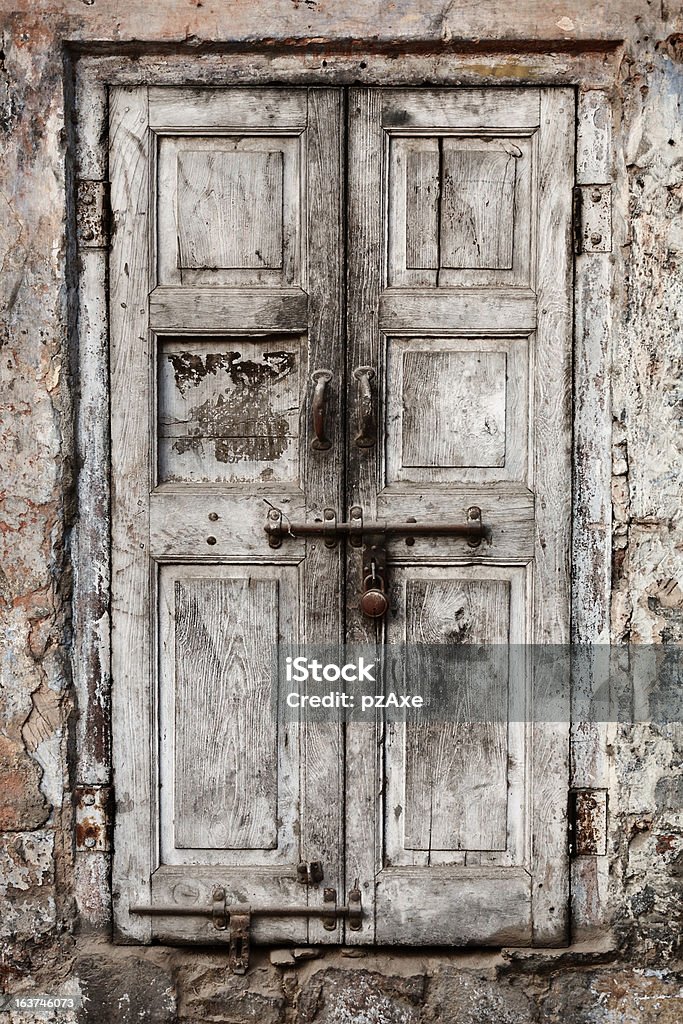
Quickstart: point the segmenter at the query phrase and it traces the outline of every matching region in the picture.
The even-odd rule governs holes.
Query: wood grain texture
[[[571,285],[571,189],[574,155],[574,95],[568,90],[547,89],[542,91],[538,181],[539,223],[537,292],[540,312],[536,354],[534,438],[537,542],[534,575],[534,642],[540,644],[569,642],[571,506],[571,365],[572,348]],[[565,941],[568,927],[568,858],[566,832],[566,790],[569,773],[569,701],[566,693],[566,712],[557,723],[540,722],[534,725],[532,778],[533,792],[533,897],[534,943],[541,945]],[[553,690],[553,677],[540,676],[533,681],[539,700]]]
[[[527,337],[503,338],[428,337],[423,335],[412,337],[388,337],[386,343],[386,391],[384,397],[387,483],[402,482],[497,484],[507,480],[523,484],[528,480],[530,341]]]
[[[505,850],[507,835],[507,723],[500,714],[507,705],[507,679],[494,672],[467,665],[457,677],[443,682],[447,690],[457,686],[458,694],[452,705],[454,715],[442,724],[419,723],[406,725],[404,839],[407,849],[426,850]],[[510,595],[507,581],[425,580],[417,575],[406,584],[406,642],[412,645],[460,643],[509,644]],[[418,678],[423,676],[417,650]]]
[[[443,143],[442,173],[442,194],[440,224],[440,267],[456,269],[511,269],[515,226],[514,217],[514,203],[517,159],[514,154],[494,145],[486,147],[485,142],[445,139]]]
[[[260,885],[278,886],[278,877],[294,876],[299,854],[300,731],[296,722],[278,723],[272,703],[271,657],[274,643],[295,636],[296,609],[302,596],[298,564],[233,557],[229,564],[163,564],[159,571],[159,803],[160,863],[186,869],[188,886],[193,882],[195,868],[225,869],[229,876],[260,874]],[[253,748],[262,750],[257,764]],[[256,799],[244,797],[247,790],[256,794]]]
[[[381,902],[382,913],[377,922],[377,942],[388,945],[417,944],[425,945],[526,946],[530,941],[530,890],[528,874],[524,870],[456,869],[446,872],[441,871],[438,884],[426,892],[419,883],[421,873],[420,869],[393,868],[384,872],[379,885],[378,898]]]
[[[505,464],[506,354],[498,352],[408,352],[404,353],[403,376],[402,464],[407,467],[500,467]]]
[[[151,87],[150,92],[150,126],[155,129],[167,128],[198,129],[247,129],[304,128],[307,122],[307,103],[305,90],[266,88],[257,89],[237,88],[228,89],[214,88],[202,88],[198,89]]]
[[[536,337],[532,336],[541,318],[552,317],[556,310],[569,308],[570,284],[560,259],[560,273],[550,290],[552,258],[548,261],[543,246],[565,246],[568,223],[563,212],[571,194],[571,168],[568,161],[558,160],[551,171],[543,156],[562,144],[555,136],[567,137],[564,120],[554,118],[560,107],[541,120],[538,93],[520,92],[519,102],[531,102],[526,117],[515,113],[514,105],[492,113],[487,103],[496,104],[501,94],[480,101],[470,96],[464,98],[469,107],[460,118],[461,95],[434,90],[435,95],[386,93],[384,123],[390,125],[389,160],[393,143],[416,131],[429,138],[443,134],[442,146],[457,154],[451,160],[452,194],[471,206],[483,193],[483,219],[497,211],[483,229],[490,247],[480,261],[505,265],[462,267],[473,259],[474,231],[466,260],[457,253],[448,257],[455,266],[440,270],[437,289],[426,277],[419,286],[387,288],[380,296],[380,328],[390,336],[388,365],[377,365],[378,381],[386,380],[386,396],[396,395],[396,380],[403,381],[387,420],[392,430],[410,448],[412,431],[404,426],[403,376],[411,399],[425,370],[412,354],[399,373],[395,370],[407,351],[457,351],[458,340],[444,345],[440,338],[453,334],[472,338],[472,353],[479,334],[493,341],[505,334],[514,336],[505,347],[507,386],[514,380],[515,404],[506,395],[506,453],[533,451],[533,463],[522,457],[514,469],[518,488],[539,488],[538,463],[554,461],[557,445],[562,466],[571,435],[564,405],[565,373],[571,340],[567,331],[548,345],[544,320]],[[466,869],[492,862],[511,871],[541,867],[534,883],[542,901],[540,928],[562,942],[562,923],[566,918],[566,859],[555,886],[533,832],[543,820],[541,844],[547,841],[561,864],[566,840],[563,818],[567,780],[566,748],[562,725],[544,737],[520,723],[509,723],[506,741],[510,754],[505,833],[488,834],[486,842],[505,849],[426,851],[404,847],[395,817],[402,820],[406,801],[400,790],[405,742],[399,727],[392,728],[397,738],[385,740],[386,778],[378,780],[386,840],[377,881],[377,920],[383,928],[388,918],[401,932],[400,908],[386,905],[381,896],[384,875],[397,863],[422,868],[414,883],[426,908],[437,868],[455,870],[464,853]],[[543,481],[536,497],[543,505],[541,534],[531,512],[521,532],[515,568],[514,634],[521,645],[531,640],[530,624],[543,621],[544,590],[531,587],[531,573],[543,574],[551,602],[558,593],[554,566],[548,559],[546,530],[554,530],[552,542],[566,566],[568,537],[564,528],[570,481],[552,468],[558,493],[549,494]],[[391,518],[411,515],[420,521],[453,508],[446,485],[458,467],[405,467],[401,472],[431,473],[411,481],[391,469],[391,429],[386,452],[377,452],[385,468],[366,457],[362,480],[385,480],[390,484],[378,496],[378,504]],[[493,480],[485,474],[503,467],[469,467],[472,490],[490,483],[481,500],[493,504],[500,510],[515,502],[513,480]],[[441,572],[448,563],[449,544],[441,539],[424,548],[418,540],[410,553],[392,543],[391,556],[401,562],[401,572],[410,572],[410,558],[436,557]],[[389,230],[389,281],[395,266],[406,266],[391,248],[393,238],[404,244],[392,218],[400,174],[388,174]],[[473,580],[486,578],[486,572],[506,574],[496,555],[480,551],[471,567]],[[397,621],[401,621],[408,590],[401,591],[396,560],[392,569],[398,590],[391,589]],[[362,252],[364,237],[378,239],[376,212],[366,207],[367,224],[356,236]],[[374,357],[372,320],[366,317],[365,353],[358,351],[358,359],[368,366]],[[410,822],[415,846],[426,845],[419,816],[415,811]],[[509,375],[515,336],[526,336],[515,370]],[[527,896],[522,942],[531,940],[532,917]],[[561,599],[548,612],[567,625],[567,610]],[[548,368],[552,350],[561,368],[552,385]],[[507,224],[510,244],[492,236],[502,223]],[[515,445],[507,445],[510,421],[515,421]],[[454,231],[463,231],[462,209],[453,220]],[[427,758],[418,756],[413,767],[416,779]],[[372,194],[378,178],[364,165]],[[485,144],[473,138],[477,121],[485,135]],[[366,288],[371,270],[357,261]],[[466,558],[468,554],[453,544],[450,557]],[[414,916],[404,934],[420,932]],[[360,155],[372,152],[367,132]],[[428,447],[427,415],[420,445]],[[451,832],[443,841],[456,845],[461,840]],[[443,209],[438,247],[444,248]],[[491,112],[492,121],[482,125],[482,110]],[[544,772],[542,787],[536,792],[537,771]],[[461,238],[450,243],[453,253],[464,245]],[[541,274],[548,283],[545,291],[536,288]],[[534,396],[528,405],[518,399],[529,391]],[[476,916],[479,898],[485,903],[484,892],[471,903]],[[369,749],[365,758],[366,771],[372,767]],[[492,124],[499,138],[486,135]],[[546,176],[547,192],[542,191],[543,172]],[[544,757],[552,769],[540,768]],[[432,441],[438,437],[438,428],[432,428]],[[486,825],[470,823],[474,831]],[[523,686],[531,686],[526,673]],[[375,308],[371,296],[366,306]]]
[[[499,128],[486,127],[472,137],[452,129],[449,135],[443,129],[413,137],[391,133],[385,146],[388,162],[387,229],[387,282],[391,288],[528,287],[531,282],[531,248],[533,232],[532,199],[533,152],[535,129],[528,135],[507,135]]]
[[[438,140],[426,139],[417,143],[410,139],[413,148],[406,155],[405,181],[406,267],[410,269],[438,269],[440,264],[439,241],[440,175],[440,152]]]
[[[345,426],[348,457],[346,505],[360,504],[369,519],[377,514],[377,466],[374,448],[357,448],[354,442],[359,427],[360,395],[352,371],[361,365],[379,369],[380,341],[378,311],[382,270],[378,256],[382,250],[382,207],[384,172],[384,142],[380,125],[381,95],[377,90],[350,89],[348,99],[347,346],[347,422]],[[368,916],[361,932],[346,931],[345,941],[349,944],[366,944],[375,940],[375,877],[381,857],[381,798],[378,782],[379,775],[381,720],[369,723],[348,723],[346,739],[346,831],[345,842],[346,876],[349,881],[358,879]],[[360,551],[347,544],[346,561],[346,641],[377,643],[382,635],[381,627],[365,618],[359,609],[359,581],[362,569]],[[381,377],[376,383],[375,395],[382,395]]]
[[[229,268],[279,268],[282,264],[282,193],[283,177],[282,154],[277,152],[202,153],[189,149],[178,153],[178,246],[180,267],[198,269]]]
[[[166,287],[159,286],[150,294],[150,325],[153,330],[193,333],[219,332],[240,333],[248,331],[289,332],[304,332],[307,325],[307,294],[300,289],[273,289],[239,288],[225,289]]]
[[[176,559],[198,561],[239,559],[246,555],[255,560],[271,561],[273,551],[268,547],[264,530],[266,506],[264,499],[272,502],[293,520],[305,517],[305,496],[299,488],[286,487],[278,488],[271,482],[237,485],[163,484],[150,494],[150,556],[161,561]],[[286,549],[280,551],[279,557],[284,561],[296,563],[306,555],[304,539],[290,539]]]
[[[534,127],[539,124],[539,91],[531,89],[508,90],[504,89],[410,90],[388,89],[383,91],[382,124],[384,128],[404,129],[408,130],[450,128],[460,129],[497,127],[507,129],[511,128]]]
[[[416,331],[463,331],[503,332],[513,330],[524,332],[534,331],[536,324],[536,303],[534,293],[525,289],[497,289],[494,295],[490,289],[464,288],[441,290],[414,290],[389,288],[382,293],[380,304],[380,326],[385,333]]]
[[[272,849],[277,844],[277,726],[271,711],[270,646],[278,641],[278,581],[246,578],[241,580],[185,580],[175,582],[175,841],[178,848]]]
[[[425,686],[430,700],[419,723],[387,723],[383,739],[384,759],[383,790],[385,794],[383,872],[406,866],[423,868],[423,885],[439,883],[447,869],[487,866],[516,869],[528,862],[528,767],[529,726],[518,715],[530,693],[530,678],[523,647],[527,636],[530,575],[528,566],[453,563],[454,553],[450,561],[437,564],[427,557],[393,564],[390,588],[391,618],[387,625],[386,639],[389,644],[408,644],[410,673]],[[460,663],[452,676],[436,676],[433,662],[440,645],[476,644],[476,625],[485,633],[506,639],[484,648],[485,660],[478,662],[476,673]],[[421,802],[409,808],[407,796],[414,782],[423,790]],[[467,807],[457,807],[461,783],[461,774]],[[498,828],[485,818],[498,809]],[[487,609],[477,624],[471,614],[479,608]],[[411,756],[414,744],[421,744],[423,756]],[[507,707],[516,708],[514,720],[507,721]],[[444,672],[446,663],[441,655],[436,662]],[[439,771],[431,766],[435,756],[440,763]],[[412,757],[412,783],[407,772]],[[450,776],[450,766],[458,765],[457,772]],[[488,598],[500,599],[497,606]],[[491,845],[485,850],[481,839]]]
[[[156,167],[157,264],[158,282],[164,286],[254,288],[290,287],[301,283],[304,252],[302,229],[302,135],[272,135],[243,133],[201,136],[186,133],[160,137]]]
[[[113,89],[109,103],[110,170],[112,215],[116,224],[110,261],[110,352],[112,509],[112,720],[114,780],[119,803],[114,838],[116,852],[111,880],[122,896],[116,906],[115,925],[127,939],[150,941],[151,920],[128,915],[128,904],[148,901],[154,857],[154,814],[152,744],[149,729],[154,705],[150,680],[154,678],[150,626],[151,593],[147,545],[149,480],[150,358],[147,316],[148,277],[149,143],[147,129],[147,89]]]
[[[309,121],[306,135],[308,288],[309,300],[309,373],[318,368],[330,369],[328,420],[332,447],[327,451],[312,450],[312,420],[309,390],[302,434],[302,452],[308,517],[321,518],[325,506],[343,510],[344,437],[342,419],[344,407],[344,232],[343,95],[339,89],[311,89],[308,96]],[[302,726],[302,775],[301,840],[302,860],[320,860],[324,865],[325,885],[334,887],[341,895],[344,884],[343,844],[344,826],[343,808],[344,756],[342,725],[333,723],[307,723]],[[343,561],[343,548],[327,549],[323,544],[309,541],[306,548],[306,601],[300,612],[303,637],[310,642],[336,642],[341,639]],[[318,918],[311,918],[308,928],[310,942],[340,942],[344,931],[341,923],[332,931],[326,931]],[[312,890],[306,896],[312,903],[320,900],[320,891]]]

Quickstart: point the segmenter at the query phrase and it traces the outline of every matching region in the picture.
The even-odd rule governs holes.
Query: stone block
[[[110,958],[100,957],[85,957],[77,962],[76,967],[83,997],[83,1006],[78,1016],[79,1024],[166,1024],[175,1024],[177,1019],[175,990],[170,969],[134,955],[115,956]]]
[[[178,979],[179,1003],[178,1019],[185,1024],[251,1024],[281,1024],[285,1019],[285,1000],[277,969],[270,967],[252,967],[244,977],[229,974],[226,956],[223,965],[217,968],[200,966],[181,970]]]
[[[8,833],[0,838],[0,905],[2,909],[0,916],[0,937],[5,938],[34,940],[53,929],[55,922],[54,876],[54,837],[52,832],[47,830],[34,832]]]
[[[51,809],[40,789],[42,771],[36,760],[30,756],[21,743],[0,735],[0,831],[21,831],[39,828],[46,822]]]
[[[381,974],[367,970],[330,968],[318,971],[305,983],[299,998],[297,1024],[417,1024],[420,1019],[420,1006],[423,999],[425,980],[421,974],[408,977]]]
[[[618,968],[586,974],[567,972],[552,979],[549,993],[543,1000],[541,1021],[545,1024],[679,1024],[683,1017],[683,973],[664,970],[628,968]]]
[[[481,974],[466,972],[448,966],[437,972],[429,984],[425,1009],[421,1024],[531,1024],[539,1019],[531,998],[508,979],[494,980]],[[527,990],[531,985],[527,978],[524,983]]]

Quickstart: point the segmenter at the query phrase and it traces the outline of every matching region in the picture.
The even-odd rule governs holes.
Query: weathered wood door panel
[[[448,722],[278,724],[270,707],[271,651],[277,641],[358,641],[384,643],[528,645],[566,642],[569,616],[570,234],[574,98],[569,90],[194,89],[114,89],[110,103],[112,211],[111,312],[114,729],[117,803],[115,877],[118,928],[128,939],[214,942],[224,938],[202,917],[130,915],[131,903],[208,904],[217,886],[238,903],[320,906],[322,891],[297,882],[297,864],[322,861],[325,882],[343,897],[357,882],[363,895],[363,928],[345,933],[347,943],[561,943],[567,930],[566,806],[568,725],[467,719],[467,687]],[[389,543],[389,613],[385,623],[371,622],[359,612],[359,551],[296,536],[271,549],[263,530],[268,502],[294,520],[319,520],[330,506],[344,519],[359,504],[366,519],[463,521],[468,506],[480,505],[490,542],[473,551],[463,539],[423,536]],[[337,942],[345,935],[313,918],[253,918],[256,939]],[[328,369],[327,449],[313,446],[312,374]],[[528,701],[544,681],[504,669],[490,683],[492,701],[501,694]]]
[[[568,642],[569,628],[571,281],[570,215],[573,172],[574,97],[570,90],[352,90],[349,101],[349,221],[348,370],[364,364],[376,368],[379,431],[376,448],[354,447],[354,417],[360,416],[360,395],[351,393],[349,495],[368,518],[463,521],[470,504],[480,505],[491,542],[472,552],[464,539],[418,537],[390,543],[390,611],[383,626],[373,626],[360,614],[352,583],[348,595],[349,636],[381,643],[526,645]],[[347,743],[347,878],[373,879],[375,938],[381,943],[558,943],[567,936],[566,792],[568,773],[568,714],[561,723],[468,720],[468,708],[486,703],[482,679],[474,673],[461,688],[449,721],[350,725]],[[545,682],[525,664],[486,682],[513,703],[530,708]],[[358,577],[357,555],[350,551],[349,581]]]
[[[111,96],[112,204],[115,229],[111,262],[114,678],[117,813],[115,886],[121,895],[117,918],[120,929],[130,937],[214,942],[223,938],[206,918],[129,916],[130,904],[210,905],[215,887],[227,889],[231,899],[261,905],[295,905],[323,899],[297,882],[297,866],[303,858],[325,864],[325,883],[342,891],[342,751],[338,726],[278,724],[271,705],[271,663],[275,643],[340,637],[341,554],[298,541],[273,552],[263,532],[268,500],[295,517],[320,515],[325,504],[342,504],[342,437],[338,430],[324,458],[312,450],[308,409],[311,373],[322,366],[332,374],[330,414],[335,415],[343,369],[342,315],[343,241],[342,94],[337,90],[116,89]],[[323,931],[318,918],[257,918],[253,927],[255,938],[339,941],[341,930]]]

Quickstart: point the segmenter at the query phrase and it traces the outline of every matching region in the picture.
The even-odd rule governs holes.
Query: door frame
[[[245,48],[243,52],[135,56],[70,53],[67,95],[74,127],[66,169],[71,233],[73,366],[76,385],[76,447],[78,516],[72,549],[74,580],[72,669],[79,716],[75,729],[76,815],[84,794],[101,787],[96,806],[104,808],[111,783],[110,642],[110,545],[108,317],[108,238],[98,206],[105,198],[108,169],[108,87],[124,85],[233,85],[420,86],[573,86],[577,89],[576,188],[603,185],[615,195],[624,184],[615,174],[612,144],[614,117],[612,90],[618,69],[618,47],[566,52],[525,53],[523,49],[492,53],[426,53],[409,44],[395,47],[400,63],[389,53],[326,53],[325,60],[295,46],[275,56]],[[611,474],[612,421],[611,388],[612,289],[622,267],[618,237],[598,252],[576,252],[574,282],[572,582],[571,597],[572,639],[581,644],[609,643],[612,553]],[[607,855],[573,858],[570,878],[572,939],[579,940],[604,927],[609,915],[607,895],[608,862]],[[106,826],[94,844],[77,850],[77,901],[84,921],[100,927],[112,920],[107,883],[110,855]],[[578,723],[571,728],[572,789],[608,789],[607,747],[611,734],[609,725]],[[93,892],[93,878],[103,882]]]

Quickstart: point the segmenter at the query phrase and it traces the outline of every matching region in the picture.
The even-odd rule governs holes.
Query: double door
[[[220,889],[229,903],[266,908],[310,906],[311,916],[267,913],[253,917],[253,936],[264,941],[494,945],[562,942],[566,934],[568,725],[521,715],[471,722],[464,699],[444,721],[293,721],[273,713],[272,652],[275,644],[370,643],[380,660],[387,645],[495,645],[516,650],[567,642],[569,617],[571,291],[570,221],[573,172],[574,93],[563,89],[133,88],[114,89],[110,97],[110,175],[114,235],[110,262],[113,538],[113,647],[117,926],[128,939],[215,942],[220,936],[201,912]],[[368,577],[364,548],[373,524],[414,522],[416,535],[386,532],[381,539],[382,565]],[[341,905],[360,892],[362,927],[319,916],[326,888]],[[540,684],[529,667],[495,677],[529,708]],[[362,519],[360,547],[333,526]],[[383,591],[381,615],[368,616],[367,590]],[[169,909],[153,916],[129,912],[143,903]],[[327,522],[328,534],[285,527]],[[474,530],[449,533],[449,525],[475,522]],[[284,526],[275,545],[267,524]]]

